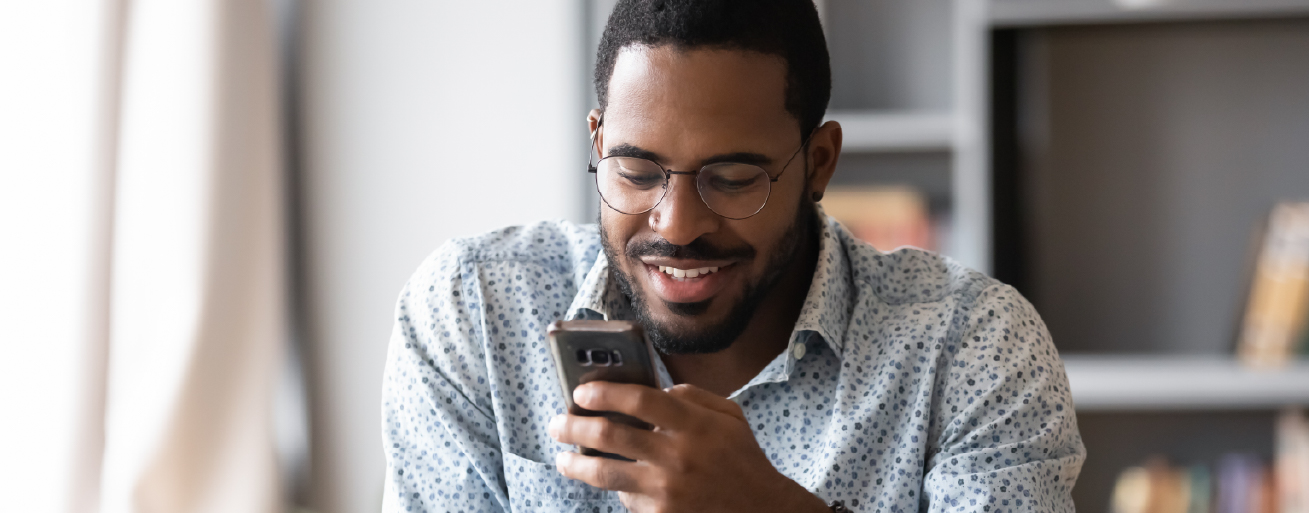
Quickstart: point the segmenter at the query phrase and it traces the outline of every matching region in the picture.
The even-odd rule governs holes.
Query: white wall
[[[312,506],[322,511],[359,513],[379,510],[384,468],[380,436],[380,396],[382,373],[394,302],[403,283],[424,257],[447,239],[541,219],[581,217],[586,143],[583,96],[583,12],[581,0],[497,2],[420,2],[396,1],[304,1],[301,91],[306,286],[314,419]]]

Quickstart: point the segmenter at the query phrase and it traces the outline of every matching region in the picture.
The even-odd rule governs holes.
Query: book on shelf
[[[1170,466],[1163,458],[1153,456],[1144,466],[1128,468],[1122,472],[1116,485],[1111,509],[1116,513],[1187,513],[1193,509],[1208,511],[1208,493],[1202,493],[1203,501],[1197,500],[1195,490],[1208,490],[1207,473],[1192,472],[1191,468]]]
[[[1269,217],[1255,258],[1249,293],[1237,343],[1237,354],[1242,362],[1255,367],[1277,367],[1283,365],[1300,352],[1308,334],[1309,320],[1309,202],[1287,202],[1276,205]]]
[[[1177,466],[1158,456],[1150,457],[1144,465],[1126,468],[1120,473],[1111,498],[1110,509],[1112,513],[1309,513],[1309,423],[1300,409],[1287,409],[1278,417],[1275,433],[1275,452],[1270,460],[1261,455],[1238,453],[1223,455],[1211,468],[1204,464]]]
[[[1295,410],[1288,410],[1277,419],[1274,472],[1277,485],[1276,498],[1280,511],[1287,513],[1302,513],[1309,512],[1309,424],[1304,415]]]
[[[877,186],[857,188],[837,187],[828,189],[820,203],[827,214],[837,219],[856,237],[868,242],[881,251],[889,251],[904,246],[911,246],[934,251],[938,249],[926,197],[918,190],[905,186]]]

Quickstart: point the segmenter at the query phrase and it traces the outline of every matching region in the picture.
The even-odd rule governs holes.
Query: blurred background
[[[585,114],[595,103],[590,67],[611,0],[536,0],[511,3],[299,0],[53,0],[0,3],[0,512],[374,512],[380,510],[384,465],[380,434],[381,380],[395,297],[419,262],[446,239],[544,219],[595,220],[599,200],[585,168]],[[1089,456],[1074,492],[1079,510],[1133,512],[1309,512],[1309,434],[1300,407],[1309,404],[1304,318],[1309,317],[1309,115],[1309,0],[818,0],[834,68],[830,116],[845,126],[845,150],[824,208],[882,250],[909,244],[943,252],[1018,287],[1041,311],[1065,360]]]

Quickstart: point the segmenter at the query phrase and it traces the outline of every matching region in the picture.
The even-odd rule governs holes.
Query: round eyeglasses
[[[588,172],[595,174],[597,190],[607,206],[623,214],[636,215],[648,212],[656,207],[666,195],[673,175],[694,175],[699,196],[709,209],[722,217],[734,220],[747,219],[762,210],[770,196],[772,183],[777,182],[796,155],[807,146],[808,137],[785,163],[777,176],[770,176],[766,170],[756,165],[734,162],[711,163],[695,171],[675,171],[666,169],[652,160],[637,157],[615,156],[604,157],[594,164],[590,163],[597,151],[595,147],[596,137],[603,123],[602,113],[591,136],[591,149],[588,153]]]

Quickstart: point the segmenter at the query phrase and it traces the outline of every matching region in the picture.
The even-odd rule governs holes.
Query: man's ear
[[[839,123],[835,121],[828,121],[816,129],[811,137],[807,153],[812,166],[810,173],[806,178],[808,187],[815,200],[821,199],[830,180],[835,172],[842,145],[842,129]]]
[[[601,113],[600,109],[591,109],[587,116],[588,128],[588,133],[593,134],[597,129]]]
[[[592,140],[592,152],[598,152],[599,148],[603,148],[602,136],[597,132],[599,125],[600,119],[602,115],[601,110],[597,108],[590,111],[587,116],[588,128],[588,135]]]

